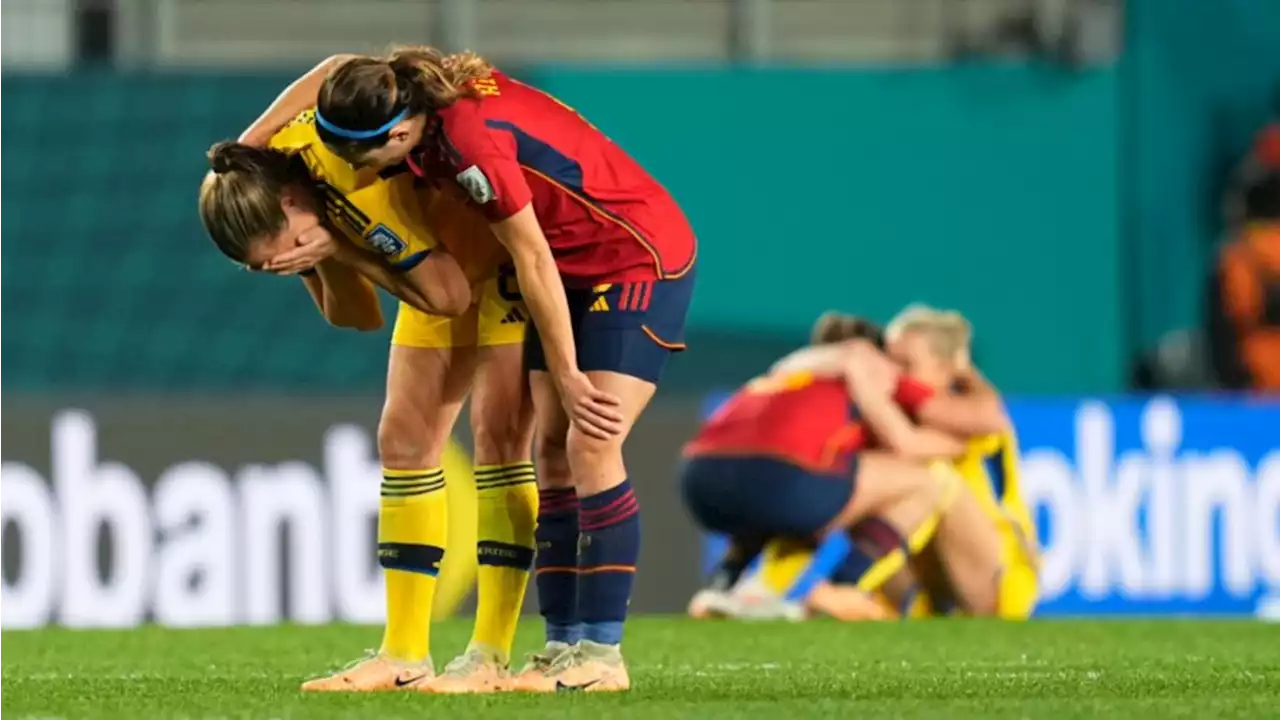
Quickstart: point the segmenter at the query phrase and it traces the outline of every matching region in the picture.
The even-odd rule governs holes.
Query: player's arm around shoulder
[[[303,112],[315,106],[322,86],[327,75],[334,69],[356,56],[351,54],[338,54],[327,58],[288,86],[272,103],[239,137],[239,142],[256,147],[265,147],[273,136]]]

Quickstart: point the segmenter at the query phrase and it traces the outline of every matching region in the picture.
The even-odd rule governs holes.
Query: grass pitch
[[[1276,717],[1280,703],[1280,626],[1245,622],[1037,622],[1022,624],[964,621],[843,625],[830,622],[767,624],[695,623],[677,618],[642,618],[630,624],[626,646],[635,690],[625,695],[434,697],[408,693],[369,695],[302,695],[297,689],[300,680],[350,660],[380,639],[377,629],[345,626],[178,631],[153,628],[122,632],[54,630],[4,633],[0,705],[10,720],[23,717],[180,718],[555,718],[810,718],[929,717],[933,718]],[[469,623],[461,620],[438,624],[434,641],[438,666],[467,641]],[[522,630],[519,646],[527,649],[537,643],[538,621],[529,619]]]

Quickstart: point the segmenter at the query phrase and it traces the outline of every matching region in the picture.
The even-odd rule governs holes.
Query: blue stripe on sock
[[[583,638],[592,642],[600,644],[613,645],[620,644],[623,636],[625,621],[608,621],[586,624]]]
[[[546,642],[558,642],[570,645],[577,644],[584,636],[584,623],[563,624],[547,622],[545,626],[545,638]]]

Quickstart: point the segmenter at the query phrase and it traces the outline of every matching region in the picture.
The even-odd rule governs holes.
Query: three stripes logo
[[[527,322],[527,317],[523,311],[518,307],[514,307],[501,319],[500,324],[508,324],[523,323]]]
[[[649,307],[654,285],[652,281],[622,283],[616,301],[617,311],[643,312]],[[609,302],[604,293],[608,292],[613,288],[613,284],[596,285],[592,290],[598,294],[589,309],[590,312],[607,312],[611,310]]]

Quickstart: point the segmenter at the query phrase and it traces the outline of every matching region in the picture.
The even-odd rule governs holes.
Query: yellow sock
[[[787,594],[812,562],[815,550],[811,543],[793,540],[776,540],[767,544],[764,551],[759,576],[763,584],[772,591],[780,595]]]
[[[508,661],[534,558],[538,494],[533,462],[523,461],[499,465],[483,465],[476,468],[475,477],[478,499],[477,588],[478,598],[476,618],[471,645],[496,654],[503,663]]]
[[[431,615],[437,580],[444,554],[447,535],[447,504],[443,469],[395,470],[384,468],[379,515],[378,552],[380,565],[384,568],[387,618],[381,652],[395,659],[408,662],[421,662],[429,658]]]

